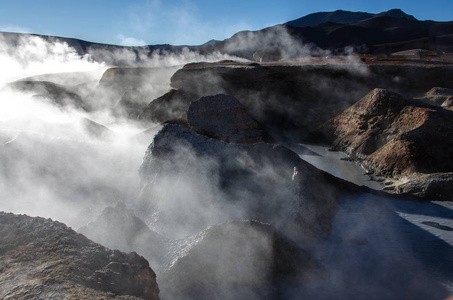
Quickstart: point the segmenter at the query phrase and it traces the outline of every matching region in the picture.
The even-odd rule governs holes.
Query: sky
[[[212,39],[223,40],[242,30],[256,30],[293,20],[311,13],[322,11],[333,11],[338,9],[376,13],[398,8],[420,20],[453,21],[453,0],[412,1],[402,0],[390,0],[368,1],[350,0],[340,1],[328,0],[306,1],[302,0],[256,1],[235,0],[225,1],[201,0],[113,0],[107,1],[85,0],[0,0],[3,2],[0,9],[0,31],[32,33],[77,38],[93,42],[135,46],[157,44],[188,45],[200,45]]]

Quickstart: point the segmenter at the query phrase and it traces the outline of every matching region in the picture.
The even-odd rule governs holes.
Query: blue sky
[[[232,0],[228,1],[198,0],[137,0],[133,1],[123,0],[98,1],[94,0],[8,0],[3,2],[0,9],[0,31],[26,32],[77,38],[95,42],[132,45],[143,44],[160,44],[167,43],[175,45],[198,45],[213,39],[224,39],[241,30],[256,30],[295,19],[314,12],[323,11],[333,11],[338,9],[376,13],[395,8],[399,8],[420,20],[453,21],[453,0],[410,1],[392,0],[362,1],[355,0],[339,1],[327,0],[305,1],[298,0],[262,1]]]

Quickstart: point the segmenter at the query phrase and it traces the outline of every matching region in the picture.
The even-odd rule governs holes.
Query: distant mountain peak
[[[404,18],[412,20],[418,20],[411,15],[408,15],[400,9],[391,9],[391,10],[377,14],[373,14],[364,12],[355,12],[340,10],[329,12],[323,12],[313,13],[292,21],[287,22],[286,25],[294,27],[302,27],[315,25],[328,22],[336,23],[341,24],[352,24],[376,17],[380,17],[385,16],[397,18]]]
[[[397,18],[404,18],[412,20],[417,20],[414,16],[406,14],[400,9],[392,9],[385,12],[380,13],[376,15],[375,16],[375,17],[386,16]]]

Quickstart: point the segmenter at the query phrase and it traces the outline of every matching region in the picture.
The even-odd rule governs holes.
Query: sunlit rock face
[[[358,160],[372,172],[378,175],[400,180],[399,184],[393,188],[397,192],[409,192],[425,197],[436,199],[451,199],[452,192],[453,150],[453,115],[451,111],[405,98],[398,94],[387,90],[375,89],[340,115],[328,121],[312,134],[312,140],[324,141],[332,145],[334,149],[347,152],[353,158]]]
[[[285,288],[320,279],[325,275],[318,263],[306,252],[278,232],[273,226],[253,221],[236,221],[212,226],[196,235],[183,239],[174,241],[167,265],[158,280],[162,290],[162,296],[171,299],[276,299],[284,294]]]
[[[75,232],[64,224],[47,219],[30,217],[23,215],[16,215],[9,213],[0,213],[0,259],[2,270],[0,277],[0,298],[5,299],[47,299],[51,298],[68,299],[90,298],[95,299],[159,299],[159,289],[156,282],[156,276],[146,260],[135,253],[126,254],[119,251],[113,251],[91,241],[84,236]]]

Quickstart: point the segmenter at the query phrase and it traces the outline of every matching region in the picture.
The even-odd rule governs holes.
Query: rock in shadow
[[[424,221],[420,223],[426,225],[442,230],[447,231],[453,231],[453,228],[448,226],[442,225],[436,222]]]

